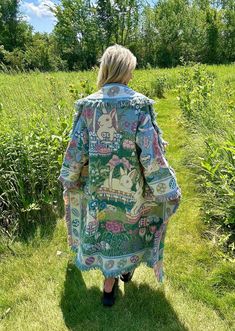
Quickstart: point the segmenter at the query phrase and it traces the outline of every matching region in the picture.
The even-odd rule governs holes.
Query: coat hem
[[[99,270],[102,272],[105,277],[118,277],[122,274],[126,272],[129,272],[138,267],[142,264],[150,268],[154,268],[154,267],[156,263],[152,263],[148,261],[141,261],[132,266],[129,266],[121,269],[117,271],[112,271],[108,272],[103,269],[100,265],[87,266],[83,264],[80,263],[76,255],[74,262],[75,266],[80,270],[82,271]],[[165,279],[163,267],[161,267],[159,275],[161,276],[157,277],[156,276],[157,281],[161,284],[163,284]]]

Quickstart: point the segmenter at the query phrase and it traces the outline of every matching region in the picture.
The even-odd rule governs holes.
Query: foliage
[[[181,81],[177,88],[181,91],[178,97],[180,107],[183,111],[185,116],[196,123],[199,119],[203,123],[209,118],[207,113],[211,100],[213,90],[214,86],[214,74],[206,71],[206,66],[199,63],[193,66],[193,70],[190,70],[186,67],[181,75]]]
[[[0,57],[2,56],[4,60],[5,67],[3,71],[7,71],[7,69],[18,71],[30,71],[32,70],[49,71],[67,70],[67,65],[66,61],[63,61],[56,50],[56,45],[53,40],[52,36],[45,34],[36,33],[32,36],[32,40],[26,46],[26,51],[19,48],[15,48],[12,52],[5,50],[3,46],[0,50]]]
[[[63,204],[61,190],[61,184],[57,181],[65,149],[67,145],[71,128],[72,112],[69,116],[65,111],[65,102],[60,99],[57,83],[54,77],[50,75],[44,78],[44,84],[48,83],[47,90],[53,97],[53,107],[60,111],[58,124],[56,124],[51,120],[55,118],[53,114],[49,118],[48,109],[46,114],[43,106],[35,105],[35,111],[25,120],[27,127],[21,127],[18,123],[18,115],[11,120],[12,116],[5,112],[4,106],[1,102],[2,116],[2,130],[0,134],[0,166],[1,170],[0,175],[0,205],[1,209],[0,218],[0,227],[5,239],[13,240],[19,236],[27,240],[27,229],[49,217],[49,213],[53,213],[58,216],[63,212]],[[80,79],[77,84],[69,84],[69,92],[74,100],[85,96],[92,93],[94,89],[89,79]],[[47,114],[46,118],[43,117]]]
[[[204,65],[197,64],[184,69],[181,74],[181,82],[178,86],[178,100],[183,113],[189,124],[189,128],[195,132],[195,135],[203,139],[204,145],[203,151],[198,152],[197,138],[192,146],[191,156],[193,160],[193,166],[199,175],[198,178],[204,198],[205,221],[213,224],[217,224],[226,233],[222,235],[223,241],[220,238],[220,244],[235,252],[234,242],[235,234],[235,175],[234,171],[235,167],[235,142],[234,135],[235,119],[234,114],[235,106],[230,81],[226,81],[224,86],[220,92],[220,98],[216,97],[215,82],[215,74],[208,71]]]
[[[167,85],[167,79],[165,75],[161,75],[163,76],[157,76],[155,80],[151,83],[151,89],[152,95],[157,96],[159,98],[163,98],[164,96],[165,89]]]
[[[8,51],[12,51],[17,48],[24,50],[25,43],[31,39],[32,33],[32,27],[21,18],[19,14],[19,1],[15,0],[1,0],[0,7],[0,45],[4,45],[4,48]],[[0,60],[2,59],[0,54]]]
[[[45,211],[45,205],[49,205],[53,207],[56,200],[58,200],[59,185],[56,176],[59,175],[59,168],[66,145],[68,132],[68,128],[66,123],[62,121],[60,129],[54,132],[50,132],[46,126],[39,127],[34,124],[31,128],[29,133],[23,136],[23,133],[15,131],[1,134],[0,147],[2,157],[1,162],[0,185],[1,209],[0,224],[3,229],[12,235],[23,235],[23,231],[27,225],[38,220]],[[39,214],[34,212],[39,210]]]
[[[49,8],[56,18],[56,23],[52,33],[33,33],[33,27],[20,16],[19,9],[19,1],[3,0],[0,5],[0,60],[4,65],[0,65],[0,70],[7,71],[11,69],[18,71],[25,71],[38,70],[42,71],[77,70],[87,70],[97,65],[100,57],[106,48],[115,43],[126,46],[136,55],[138,68],[175,67],[180,64],[182,56],[186,61],[206,63],[230,63],[235,61],[235,15],[234,4],[233,0],[218,2],[194,0],[190,2],[183,0],[164,0],[151,3],[139,0],[119,0],[109,1],[100,0],[93,2],[86,0],[72,1],[62,0]]]

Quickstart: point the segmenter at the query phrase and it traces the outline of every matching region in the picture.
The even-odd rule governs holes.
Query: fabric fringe
[[[57,181],[58,180],[62,183],[63,187],[66,187],[66,189],[78,189],[78,190],[80,189],[80,185],[79,182],[69,181],[64,179],[64,178],[61,174],[57,177]]]
[[[132,107],[136,107],[134,108],[139,109],[142,107],[146,105],[151,105],[155,103],[156,102],[152,99],[148,98],[143,95],[144,96],[136,96],[132,98],[129,97],[125,99],[126,98],[120,99],[112,99],[108,100],[102,99],[89,99],[89,97],[82,98],[74,102],[75,109],[80,110],[80,107],[83,106],[91,107],[95,107],[99,109],[106,107],[114,106],[123,108],[131,106]]]
[[[163,136],[163,130],[159,127],[157,122],[156,119],[158,115],[158,113],[154,111],[152,104],[149,107],[150,116],[151,116],[152,123],[155,129],[158,134],[158,142],[160,147],[163,154],[166,154],[166,151],[165,147],[163,143],[164,140],[162,136]]]
[[[156,197],[155,196],[156,202],[164,202],[169,201],[180,198],[181,196],[182,198],[182,193],[180,187],[176,187],[178,188],[172,192],[167,193],[167,194],[160,195]]]
[[[137,262],[134,266],[129,266],[122,269],[118,271],[113,271],[107,272],[99,265],[85,266],[87,265],[82,264],[77,260],[77,256],[75,256],[74,262],[77,268],[81,270],[81,271],[100,270],[106,278],[111,277],[117,277],[124,273],[129,272],[138,267],[142,264],[147,266],[148,267],[153,269],[156,263],[152,263],[148,261],[141,261]],[[163,265],[160,271],[160,275],[157,279],[159,283],[164,283],[164,276]]]

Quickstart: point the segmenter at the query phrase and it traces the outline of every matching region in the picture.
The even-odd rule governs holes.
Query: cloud
[[[39,18],[46,17],[54,18],[54,14],[49,10],[49,6],[50,7],[54,8],[55,6],[54,2],[50,0],[38,0],[37,3],[31,2],[25,2],[22,6],[28,15],[29,14],[33,14]]]
[[[31,20],[31,17],[29,15],[25,14],[22,16],[22,19],[28,22],[32,21]]]

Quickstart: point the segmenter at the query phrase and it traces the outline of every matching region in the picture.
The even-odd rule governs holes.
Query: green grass
[[[58,219],[56,224],[49,219],[38,227],[34,237],[29,243],[15,242],[12,246],[16,256],[7,251],[1,258],[1,280],[0,305],[2,320],[0,324],[0,330],[8,331],[71,330],[75,331],[106,330],[156,330],[175,331],[180,330],[211,331],[234,330],[235,284],[234,263],[223,258],[219,250],[206,236],[207,226],[201,222],[201,198],[197,190],[197,178],[185,161],[190,142],[190,138],[185,130],[181,113],[177,103],[175,90],[166,92],[166,99],[157,100],[155,109],[158,113],[157,121],[163,132],[163,138],[169,142],[167,153],[168,161],[176,171],[177,177],[182,190],[183,197],[179,209],[169,222],[165,244],[164,258],[166,279],[163,285],[157,283],[152,269],[142,265],[136,270],[132,283],[126,284],[120,283],[119,295],[115,305],[110,309],[101,306],[100,299],[102,293],[103,277],[100,271],[80,272],[73,264],[74,253],[70,252],[67,245],[66,225],[63,219]],[[43,74],[39,74],[31,76],[31,93],[26,89],[25,94],[19,94],[18,102],[13,92],[19,77],[15,76],[8,77],[12,84],[8,91],[9,99],[5,99],[5,109],[9,111],[9,105],[19,104],[19,112],[29,111],[29,101],[35,100],[35,107],[39,108],[38,101],[41,97],[43,107],[48,109],[45,118],[46,122],[53,112],[53,101],[47,90],[47,82],[42,80]],[[69,83],[78,79],[81,75],[60,73],[55,76],[61,87],[55,91],[68,105],[72,105],[72,99],[67,92]],[[141,72],[137,72],[133,86],[141,79]],[[3,85],[3,76],[0,75],[0,81]],[[94,74],[89,73],[90,77],[94,80]],[[20,88],[30,87],[23,84]],[[61,251],[62,255],[57,255],[57,251]]]

